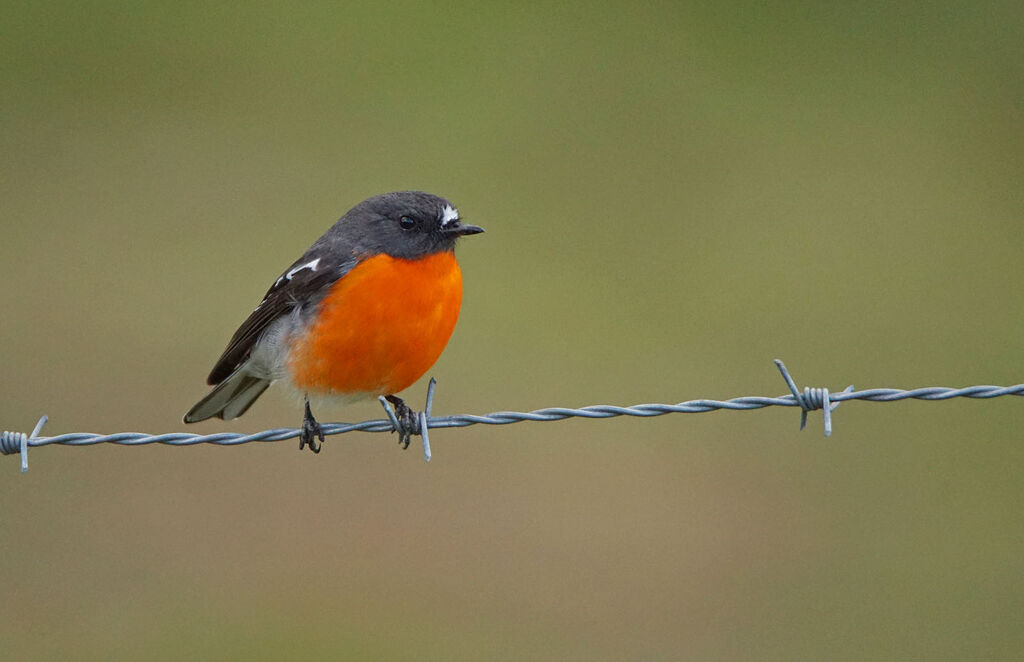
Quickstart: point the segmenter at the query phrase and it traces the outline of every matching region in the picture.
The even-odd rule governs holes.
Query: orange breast
[[[317,319],[294,345],[289,358],[289,365],[294,383],[301,390],[318,393],[379,395],[396,393],[410,386],[433,365],[446,346],[458,318],[462,294],[461,272],[452,252],[442,252],[414,261],[379,255],[366,259],[333,285],[323,301]]]

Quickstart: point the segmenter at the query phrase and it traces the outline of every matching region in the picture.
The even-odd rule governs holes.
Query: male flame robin
[[[346,401],[383,395],[396,406],[396,412],[406,423],[416,416],[396,394],[417,381],[439,358],[456,324],[462,297],[462,275],[453,253],[458,237],[484,232],[482,228],[462,222],[455,206],[445,199],[424,192],[403,191],[368,198],[346,213],[274,282],[258,306],[235,333],[206,380],[216,387],[187,412],[183,420],[189,424],[216,416],[227,421],[241,416],[274,381],[283,379],[304,395],[305,407],[300,444],[318,453],[324,436],[310,409],[309,396],[334,396]],[[410,444],[407,433],[399,443]]]

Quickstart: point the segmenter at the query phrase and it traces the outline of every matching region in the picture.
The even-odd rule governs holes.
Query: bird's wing
[[[238,366],[248,358],[254,346],[264,332],[273,321],[300,308],[318,305],[330,287],[358,263],[358,257],[349,251],[328,250],[325,243],[319,241],[280,276],[269,289],[261,302],[236,331],[210,373],[207,380],[210,385],[218,384],[232,374]]]

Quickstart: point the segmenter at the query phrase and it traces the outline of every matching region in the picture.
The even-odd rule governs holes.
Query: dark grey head
[[[341,218],[329,232],[345,238],[345,243],[354,247],[357,252],[365,254],[386,254],[396,257],[412,259],[433,253],[453,250],[458,237],[484,232],[480,227],[463,223],[455,206],[445,199],[431,194],[415,191],[403,191],[383,194],[368,199],[358,204]]]

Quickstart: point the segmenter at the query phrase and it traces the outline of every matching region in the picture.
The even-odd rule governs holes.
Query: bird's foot
[[[312,414],[308,400],[305,403],[305,411],[300,436],[300,450],[304,449],[307,445],[313,453],[319,453],[321,449],[321,445],[325,438],[322,428]],[[319,443],[315,440],[319,438]]]
[[[398,421],[398,426],[397,431],[399,435],[399,443],[403,449],[407,449],[410,443],[412,434],[420,434],[419,425],[419,414],[413,410],[399,397],[392,395],[385,395],[386,400],[394,406],[396,417]]]

